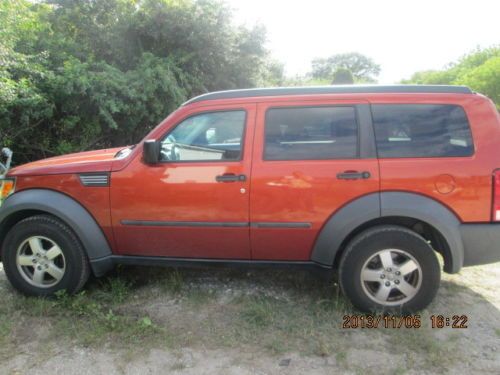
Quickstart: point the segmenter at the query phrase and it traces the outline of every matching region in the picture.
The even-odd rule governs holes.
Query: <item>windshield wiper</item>
[[[133,148],[135,148],[136,145],[132,145],[118,151],[114,156],[114,158],[123,158],[127,156],[132,152]]]

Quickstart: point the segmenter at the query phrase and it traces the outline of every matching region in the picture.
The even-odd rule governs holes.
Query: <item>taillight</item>
[[[493,173],[493,192],[492,213],[492,221],[499,221],[500,223],[500,170],[495,170]]]

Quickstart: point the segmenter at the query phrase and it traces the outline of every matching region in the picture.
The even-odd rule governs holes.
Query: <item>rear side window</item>
[[[372,105],[372,109],[378,154],[379,158],[414,157],[452,157],[469,156],[473,154],[474,150],[470,127],[465,113],[462,107],[453,105],[419,105],[396,104],[394,105]]]
[[[269,109],[266,114],[264,160],[311,160],[356,158],[358,151],[358,129],[355,108],[347,106],[338,106],[336,107],[312,107],[278,108]]]

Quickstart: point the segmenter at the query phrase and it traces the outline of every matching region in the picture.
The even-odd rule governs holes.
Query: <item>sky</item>
[[[348,52],[359,52],[370,57],[381,66],[381,73],[378,79],[379,83],[396,83],[417,71],[442,68],[479,46],[484,47],[500,44],[500,0],[398,0],[309,0],[305,1],[251,0],[226,0],[234,12],[235,22],[249,26],[260,23],[266,27],[268,39],[267,46],[273,57],[285,64],[285,73],[290,76],[308,72],[313,58]]]

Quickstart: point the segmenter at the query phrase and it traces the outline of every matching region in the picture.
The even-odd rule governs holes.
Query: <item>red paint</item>
[[[318,99],[306,102],[294,100],[276,101],[259,104],[254,149],[255,155],[252,168],[251,209],[250,216],[251,222],[304,222],[313,224],[311,229],[251,228],[252,253],[253,259],[292,260],[308,260],[315,240],[324,223],[333,213],[347,202],[359,197],[379,190],[378,164],[376,159],[284,161],[264,161],[262,157],[264,150],[264,124],[266,110],[270,107],[300,106],[305,104],[312,106],[343,104],[364,104],[359,100],[332,100]],[[336,178],[337,174],[348,170],[370,172],[372,178],[364,180],[340,180]]]
[[[111,225],[109,198],[109,189],[104,187],[84,187],[76,174],[61,174],[34,176],[17,175],[16,188],[16,192],[28,189],[48,189],[63,193],[79,202],[93,217],[102,229],[112,248],[114,247],[113,231]]]
[[[25,164],[21,166],[12,169],[9,173],[10,175],[19,176],[49,175],[52,174],[77,173],[110,171],[113,160],[116,153],[124,147],[84,152],[65,155],[41,160]]]
[[[249,227],[226,228],[214,227],[197,227],[181,228],[177,227],[125,226],[121,224],[121,220],[165,221],[172,222],[204,222],[249,223],[249,192],[242,194],[240,189],[249,190],[250,181],[225,183],[216,182],[216,176],[226,173],[243,174],[250,178],[253,136],[256,108],[255,104],[245,104],[230,106],[226,105],[203,106],[203,111],[215,111],[223,109],[243,109],[247,111],[246,130],[244,141],[243,160],[231,162],[218,161],[212,162],[176,162],[160,163],[154,166],[144,164],[139,154],[125,169],[112,173],[111,195],[112,215],[118,249],[121,254],[136,255],[153,255],[183,257],[224,258],[250,259]],[[172,121],[157,129],[154,138],[161,139],[171,125],[176,124],[199,110],[191,110],[181,109],[179,116],[172,117]]]
[[[438,158],[384,159],[380,159],[381,191],[392,190],[415,192],[435,199],[448,207],[464,222],[486,222],[491,219],[492,171],[500,166],[500,154],[497,149],[500,144],[499,122],[496,109],[492,110],[490,101],[479,95],[447,95],[431,101],[433,95],[427,95],[419,101],[412,97],[398,96],[397,103],[428,103],[457,104],[463,107],[469,120],[474,141],[475,154],[470,157]],[[436,183],[441,175],[449,175],[455,182],[454,190],[446,194],[441,194],[436,187]],[[388,97],[372,99],[371,103],[393,103],[396,99],[393,95]]]
[[[231,109],[247,110],[247,118],[243,160],[231,162],[174,162],[146,165],[142,160],[142,141],[125,159],[117,160],[113,157],[120,148],[68,155],[27,164],[11,170],[9,175],[17,177],[16,191],[33,188],[46,188],[62,192],[80,202],[96,220],[112,245],[114,252],[122,254],[212,258],[308,260],[318,234],[327,219],[343,205],[361,196],[381,190],[414,192],[430,197],[450,208],[462,222],[487,222],[491,220],[492,194],[492,172],[500,166],[500,122],[498,114],[491,101],[480,95],[450,94],[332,94],[214,100],[194,103],[180,108],[156,127],[145,139],[159,139],[186,117],[204,111]],[[451,158],[369,159],[310,161],[262,161],[265,110],[271,106],[309,106],[338,103],[395,103],[458,104],[464,108],[469,119],[477,153],[470,157]],[[132,226],[122,224],[123,220],[230,223],[269,222],[294,222],[311,223],[312,228],[196,227]],[[111,171],[111,188],[85,187],[78,181],[78,172]],[[353,181],[336,179],[337,173],[348,171],[370,171],[371,179]],[[246,182],[217,183],[214,176],[224,173],[244,174],[248,177]]]

